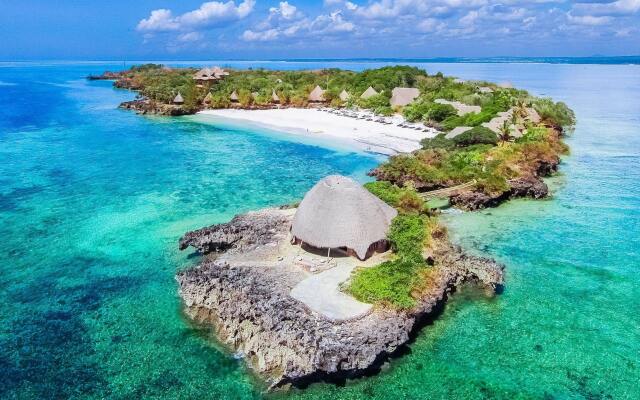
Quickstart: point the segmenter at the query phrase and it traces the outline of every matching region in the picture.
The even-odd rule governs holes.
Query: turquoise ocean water
[[[365,172],[380,161],[374,156],[354,153],[329,144],[297,143],[289,135],[202,124],[192,118],[141,117],[115,108],[133,94],[112,89],[109,82],[86,82],[84,76],[123,65],[99,63],[0,63],[0,399],[85,398],[260,399],[262,388],[242,364],[217,346],[207,330],[190,324],[181,313],[173,275],[198,260],[177,251],[177,239],[186,230],[229,219],[234,213],[298,200],[317,179],[333,172],[365,179]],[[495,63],[426,63],[424,68],[466,78],[508,81],[533,93],[565,101],[576,111],[579,123],[568,141],[573,153],[563,161],[562,174],[550,181],[555,195],[545,201],[517,201],[483,213],[446,215],[454,239],[471,251],[492,256],[509,265],[504,294],[489,301],[467,289],[453,296],[440,318],[421,332],[404,357],[392,361],[379,376],[348,382],[344,387],[322,384],[271,397],[310,399],[425,399],[429,398],[640,399],[640,277],[640,66],[526,63]],[[322,66],[362,69],[392,62],[264,62],[252,64],[275,68],[314,68]],[[225,62],[229,65],[250,66],[250,62]]]

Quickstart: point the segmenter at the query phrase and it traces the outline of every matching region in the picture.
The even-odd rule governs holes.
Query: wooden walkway
[[[428,200],[436,198],[445,198],[449,196],[457,191],[468,188],[473,186],[478,182],[475,180],[459,185],[441,189],[436,190],[422,193],[418,193],[424,200]]]

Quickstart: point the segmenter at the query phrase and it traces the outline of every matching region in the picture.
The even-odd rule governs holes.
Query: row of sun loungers
[[[333,114],[340,116],[364,120],[372,122],[375,122],[387,125],[393,125],[394,123],[391,118],[379,117],[372,113],[366,112],[355,112],[346,110],[342,110],[330,108],[318,108],[319,111],[325,112]],[[396,126],[403,128],[412,129],[427,132],[431,130],[420,124],[413,124],[405,122],[401,122]]]

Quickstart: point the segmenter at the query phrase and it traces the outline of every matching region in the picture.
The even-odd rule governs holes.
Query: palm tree
[[[511,130],[511,126],[509,122],[505,120],[502,125],[502,126],[499,127],[499,133],[498,137],[501,144],[508,142],[512,139]]]

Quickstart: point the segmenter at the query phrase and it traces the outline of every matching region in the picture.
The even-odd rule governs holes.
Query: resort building
[[[211,93],[212,92],[208,92],[204,99],[203,98],[203,103],[206,104],[210,104],[212,102],[213,98],[213,97]]]
[[[403,88],[397,87],[392,90],[392,96],[390,100],[390,105],[393,107],[400,107],[405,106],[413,102],[420,94],[419,89],[415,88]]]
[[[229,98],[232,103],[236,103],[239,102],[239,97],[236,91],[234,90],[231,94]]]
[[[374,88],[370,86],[360,95],[361,99],[367,99],[374,96],[379,94]]]
[[[337,175],[333,175],[320,180],[305,196],[297,210],[292,223],[291,232],[294,244],[305,244],[313,248],[325,250],[329,253],[333,249],[341,249],[361,260],[365,260],[376,252],[385,252],[388,248],[387,235],[391,222],[397,214],[396,210],[372,194],[352,179]]]
[[[481,107],[474,105],[469,105],[456,101],[450,101],[443,99],[435,99],[434,102],[439,104],[448,105],[452,106],[455,109],[458,116],[463,116],[470,113],[481,113]]]
[[[324,92],[325,92],[320,86],[316,86],[311,92],[308,97],[308,101],[311,102],[316,102],[316,103],[325,101]]]
[[[221,68],[217,66],[210,68],[204,68],[200,70],[194,74],[193,79],[200,83],[203,83],[212,81],[216,81],[223,78],[225,76],[229,75],[229,73]]]
[[[339,95],[340,100],[344,102],[345,102],[350,98],[350,94],[345,90],[343,89],[341,93]]]
[[[178,93],[173,100],[173,103],[176,104],[183,104],[184,102],[183,96],[182,98],[180,91]]]

